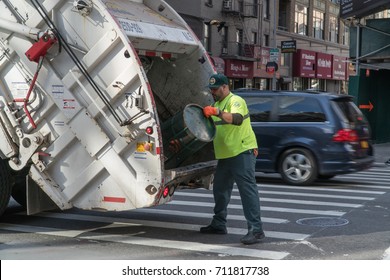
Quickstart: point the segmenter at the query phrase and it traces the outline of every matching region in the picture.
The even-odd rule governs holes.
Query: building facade
[[[217,71],[223,73],[230,78],[232,88],[286,89],[295,90],[316,89],[337,92],[347,92],[348,80],[350,68],[347,59],[349,55],[349,28],[339,19],[339,0],[166,0],[186,21],[204,45],[215,64]]]

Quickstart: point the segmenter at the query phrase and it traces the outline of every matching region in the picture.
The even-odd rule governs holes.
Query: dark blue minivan
[[[259,149],[256,167],[256,171],[268,173],[279,173],[285,182],[294,185],[308,185],[318,178],[323,179],[328,179],[340,174],[352,173],[370,168],[374,161],[373,150],[369,125],[364,116],[354,103],[351,96],[340,94],[289,91],[279,92],[241,89],[232,92],[246,99],[249,110],[253,129],[257,138]]]

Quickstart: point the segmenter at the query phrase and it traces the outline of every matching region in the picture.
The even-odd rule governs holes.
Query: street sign
[[[292,40],[288,41],[281,41],[281,52],[284,53],[295,53],[296,51],[296,42],[295,40]]]
[[[271,61],[267,63],[266,66],[266,71],[268,74],[272,74],[278,71],[278,64],[275,62],[271,62]]]
[[[279,49],[277,48],[274,48],[270,49],[270,62],[274,62],[278,63],[279,57]]]

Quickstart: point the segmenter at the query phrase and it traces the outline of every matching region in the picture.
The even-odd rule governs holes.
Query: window
[[[228,28],[229,27],[225,26],[221,29],[222,44],[222,48],[225,48],[225,53],[227,53],[228,43]]]
[[[263,15],[265,19],[269,19],[270,17],[269,4],[269,0],[265,0],[263,3]]]
[[[237,55],[242,55],[244,52],[243,47],[244,49],[243,42],[243,30],[241,29],[237,29],[236,31],[236,35],[237,51]]]
[[[348,27],[344,25],[343,41],[344,46],[345,45],[349,45],[349,27]]]
[[[330,16],[329,19],[329,41],[336,43],[338,43],[339,42],[338,37],[338,21],[336,17],[337,16]]]
[[[248,108],[250,115],[251,122],[267,122],[269,121],[272,108],[272,102],[273,98],[269,97],[253,97],[249,98],[245,98],[247,103]]]
[[[211,25],[208,25],[204,24],[204,37],[203,44],[206,50],[209,51],[210,51],[210,33]]]
[[[278,120],[281,122],[326,122],[326,117],[321,106],[317,99],[309,97],[297,96],[282,96],[279,101],[278,112]]]
[[[268,34],[264,34],[263,39],[263,45],[266,46],[270,46],[270,36]]]
[[[253,11],[253,15],[254,17],[258,17],[258,13],[259,5],[258,1],[260,0],[253,0],[253,7],[252,5]]]
[[[251,44],[256,44],[257,42],[257,32],[252,32],[251,35]]]
[[[308,17],[308,7],[304,6],[300,4],[296,4],[295,9],[295,21],[294,32],[298,34],[305,35],[307,35]]]
[[[320,11],[316,10],[313,10],[313,34],[314,38],[320,39],[324,39],[324,13]]]
[[[338,114],[346,123],[355,124],[367,121],[362,113],[355,104],[351,101],[346,101],[342,99],[339,100],[335,100],[331,103],[333,108],[338,112]]]
[[[209,7],[213,7],[213,0],[206,0],[205,3],[205,5]]]
[[[242,0],[238,0],[238,9],[240,13],[244,13],[244,1]]]

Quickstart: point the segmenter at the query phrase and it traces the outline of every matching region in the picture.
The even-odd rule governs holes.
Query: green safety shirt
[[[213,105],[221,111],[231,113],[240,113],[243,117],[243,121],[241,125],[228,124],[217,116],[211,116],[216,126],[216,135],[213,141],[215,155],[216,159],[223,159],[233,157],[248,150],[257,148],[257,144],[256,137],[251,127],[248,108],[244,99],[230,92],[222,101],[218,101]]]

